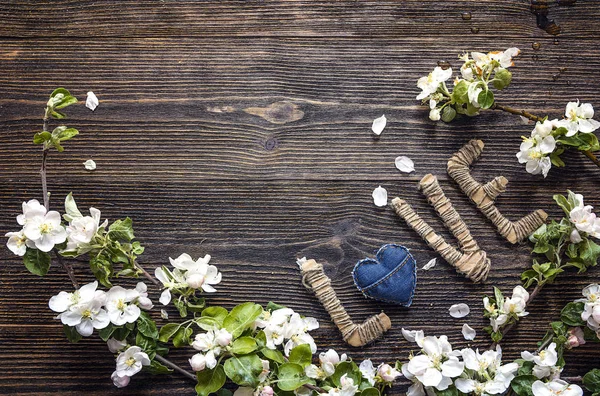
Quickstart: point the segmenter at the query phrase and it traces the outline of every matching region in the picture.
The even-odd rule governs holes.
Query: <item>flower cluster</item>
[[[521,356],[524,361],[533,363],[532,374],[539,379],[559,379],[563,368],[557,365],[559,358],[557,350],[556,351],[557,345],[553,342],[546,348],[536,353],[535,354],[527,351],[522,352]]]
[[[495,351],[491,350],[481,353],[477,350],[467,348],[460,350],[453,350],[446,336],[436,337],[423,337],[423,332],[416,332],[414,339],[418,346],[422,348],[419,355],[409,357],[409,362],[402,365],[402,372],[405,377],[413,382],[407,393],[408,396],[423,396],[433,394],[437,394],[442,391],[457,390],[465,394],[482,395],[502,394],[508,389],[519,367],[517,363],[502,364],[502,353],[499,345]]]
[[[567,103],[564,118],[550,120],[546,118],[537,122],[529,137],[524,137],[520,147],[520,152],[516,155],[519,162],[526,165],[526,171],[532,174],[541,174],[546,177],[553,164],[558,167],[564,166],[564,162],[559,157],[569,146],[582,151],[595,151],[600,149],[596,136],[592,133],[600,127],[600,122],[593,119],[594,111],[592,105],[588,103],[581,104],[577,101]]]
[[[70,224],[66,227],[67,237],[67,247],[60,253],[67,254],[74,254],[78,255],[86,253],[92,250],[95,243],[102,243],[101,238],[96,240],[97,236],[102,235],[108,224],[108,220],[106,220],[100,225],[101,215],[100,210],[90,207],[90,216],[84,216],[78,209],[71,192],[65,199],[65,208],[66,212],[63,218]]]
[[[188,308],[193,309],[198,306],[202,309],[204,302],[196,296],[197,289],[203,292],[212,293],[217,291],[213,286],[220,283],[222,276],[216,266],[208,264],[211,258],[209,254],[194,261],[189,254],[184,253],[175,259],[169,258],[173,271],[165,266],[156,268],[155,273],[156,278],[162,283],[164,288],[159,301],[164,305],[168,305],[172,299],[172,294],[179,295],[178,299],[173,301],[176,307],[177,307],[182,317],[186,317]]]
[[[35,199],[22,203],[22,214],[17,216],[17,223],[23,227],[19,232],[10,232],[5,235],[10,238],[7,243],[7,247],[15,254],[19,256],[25,256],[27,249],[37,249],[43,252],[49,252],[57,245],[64,243],[67,238],[67,233],[61,222],[61,217],[59,213],[55,211],[49,211]]]
[[[192,342],[192,347],[197,350],[202,352],[194,355],[189,361],[191,366],[194,371],[201,371],[206,368],[213,369],[217,364],[217,359],[226,348],[231,344],[233,337],[226,329],[220,329],[216,330],[210,330],[205,333],[197,334],[193,343]]]
[[[569,219],[574,226],[574,227],[570,235],[570,241],[575,244],[582,242],[582,232],[584,236],[588,235],[598,239],[600,239],[600,219],[597,219],[596,214],[592,212],[594,206],[584,205],[583,195],[579,194],[570,193],[570,197],[574,204],[572,208],[569,212]]]
[[[85,285],[72,293],[63,291],[49,299],[49,308],[53,311],[59,313],[57,317],[64,325],[75,328],[81,336],[90,336],[94,329],[104,329],[111,323],[117,327],[128,323],[133,323],[137,321],[141,313],[140,309],[150,309],[154,306],[147,296],[147,287],[143,282],[139,282],[135,289],[128,290],[116,285],[107,292],[97,290],[98,282],[96,281]]]
[[[480,109],[489,109],[494,103],[494,93],[490,90],[492,86],[499,90],[506,88],[511,83],[512,75],[507,69],[515,64],[511,60],[521,52],[516,48],[510,48],[505,51],[496,51],[487,53],[471,52],[471,58],[467,52],[459,58],[464,62],[460,69],[462,78],[455,78],[452,93],[445,84],[452,76],[452,69],[438,66],[428,76],[422,77],[418,80],[417,85],[422,91],[417,97],[417,99],[429,104],[430,111],[429,118],[434,121],[442,120],[449,123],[459,114],[470,116],[478,115]]]
[[[310,346],[310,350],[314,354],[317,349],[314,339],[308,332],[319,328],[319,323],[315,318],[309,317],[303,317],[289,308],[280,308],[270,312],[268,311],[263,311],[261,316],[255,323],[256,328],[260,329],[264,332],[266,339],[266,347],[270,349],[276,349],[278,345],[284,345],[284,352],[287,357],[293,348],[299,345],[306,344]]]
[[[500,329],[504,326],[517,321],[522,317],[527,316],[528,312],[525,310],[529,299],[529,293],[521,286],[516,286],[513,290],[511,298],[504,297],[502,293],[498,288],[494,287],[494,297],[483,297],[484,310],[484,316],[490,319],[490,326],[485,329],[491,334],[493,341],[499,341],[501,337]]]
[[[588,328],[595,332],[597,338],[600,338],[600,285],[596,284],[591,284],[583,289],[582,293],[585,298],[576,301],[579,302],[584,303],[583,311],[581,314],[581,319],[586,322]]]

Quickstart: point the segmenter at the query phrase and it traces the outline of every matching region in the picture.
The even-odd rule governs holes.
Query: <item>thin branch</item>
[[[159,286],[160,286],[160,283],[149,273],[136,261],[134,263],[136,268],[140,270],[148,280],[150,280],[154,285]]]
[[[525,308],[527,308],[534,299],[539,293],[543,287],[545,285],[543,284],[538,284],[530,294],[529,298],[526,304],[525,303]],[[502,339],[504,338],[506,334],[512,330],[517,324],[519,322],[513,322],[501,330]],[[495,349],[498,344],[499,343],[495,342],[491,345],[490,349]]]
[[[157,354],[156,354],[154,359],[178,372],[179,373],[192,380],[197,383],[197,376],[192,373],[187,371],[174,363],[163,357]]]
[[[491,108],[491,109],[504,111],[513,114],[522,116],[529,119],[529,120],[536,121],[541,121],[543,118],[532,114],[527,112],[524,110],[519,110],[511,108],[511,107],[499,104],[495,101],[494,103]]]
[[[600,161],[591,151],[587,150],[586,151],[582,151],[586,157],[588,157],[596,166],[600,167]]]
[[[73,268],[70,264],[65,262],[62,257],[59,253],[57,249],[53,249],[53,250],[60,265],[64,268],[68,275],[75,289],[79,289],[79,285],[75,277],[74,271]]]
[[[310,384],[306,384],[302,386],[305,387],[313,391],[315,391],[319,394],[327,394],[327,391],[317,386]]]
[[[44,205],[47,211],[49,210],[49,195],[47,185],[47,177],[46,166],[49,150],[48,148],[44,148],[42,156],[42,163],[40,171],[43,193],[43,199]]]

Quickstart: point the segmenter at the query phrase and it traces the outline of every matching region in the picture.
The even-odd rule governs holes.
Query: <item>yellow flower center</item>
[[[42,234],[46,234],[50,232],[52,229],[52,228],[49,224],[45,223],[44,222],[41,226],[40,224],[40,231]]]
[[[125,363],[128,367],[129,367],[133,366],[136,362],[136,360],[132,357],[128,359],[127,359]]]
[[[122,311],[123,311],[125,307],[125,303],[124,303],[123,299],[119,299],[117,302],[117,309],[121,310]]]
[[[88,309],[86,310],[82,313],[82,317],[86,319],[90,319],[92,315],[92,312]]]

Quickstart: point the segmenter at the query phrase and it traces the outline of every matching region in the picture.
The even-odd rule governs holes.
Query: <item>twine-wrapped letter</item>
[[[344,340],[350,345],[356,347],[365,345],[374,341],[391,328],[391,322],[388,316],[383,312],[377,315],[367,318],[363,323],[358,325],[353,322],[337,297],[335,291],[332,287],[330,278],[326,276],[323,270],[323,266],[312,259],[308,260],[299,260],[304,285],[308,288],[312,289],[317,297],[329,314],[335,324],[341,332]]]
[[[474,282],[479,282],[486,279],[490,268],[490,261],[487,257],[486,252],[481,249],[471,235],[466,225],[443,192],[435,176],[428,173],[419,183],[419,188],[438,213],[447,227],[453,234],[459,242],[460,251],[450,245],[429,226],[412,208],[407,202],[399,198],[392,199],[392,206],[398,215],[422,237],[430,247],[440,254],[446,261]]]
[[[462,190],[486,217],[496,226],[499,233],[510,242],[514,244],[523,240],[544,223],[547,217],[546,213],[539,209],[515,222],[511,222],[501,214],[494,204],[496,197],[505,191],[508,180],[502,175],[483,185],[476,180],[470,175],[469,166],[480,157],[485,144],[480,140],[471,140],[456,153],[452,156],[447,165],[448,174],[455,180]]]

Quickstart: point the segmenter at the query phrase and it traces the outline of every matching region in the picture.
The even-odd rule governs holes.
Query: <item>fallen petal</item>
[[[380,186],[374,190],[372,194],[372,195],[374,202],[375,205],[379,207],[383,207],[387,205],[387,190]]]
[[[427,271],[428,270],[434,267],[435,267],[437,259],[435,258],[433,258],[426,264],[422,267],[422,269]]]
[[[465,322],[462,327],[462,333],[465,340],[469,340],[470,341],[475,339],[476,335],[476,331],[467,324]]]
[[[450,316],[454,317],[455,318],[461,318],[466,316],[470,313],[470,309],[468,305],[463,303],[459,303],[461,304],[456,304],[452,305],[449,309]]]
[[[99,101],[95,94],[91,91],[87,92],[86,107],[93,111],[95,110],[99,103]]]
[[[402,172],[409,173],[415,171],[414,164],[414,162],[409,158],[405,156],[398,156],[395,160],[395,164],[398,170]]]
[[[90,171],[91,171],[95,170],[97,166],[96,165],[95,161],[91,160],[88,160],[83,163],[85,168],[86,169]]]
[[[374,133],[379,136],[382,132],[386,125],[387,121],[385,115],[380,116],[382,117],[377,118],[373,121],[372,128],[373,133]]]

